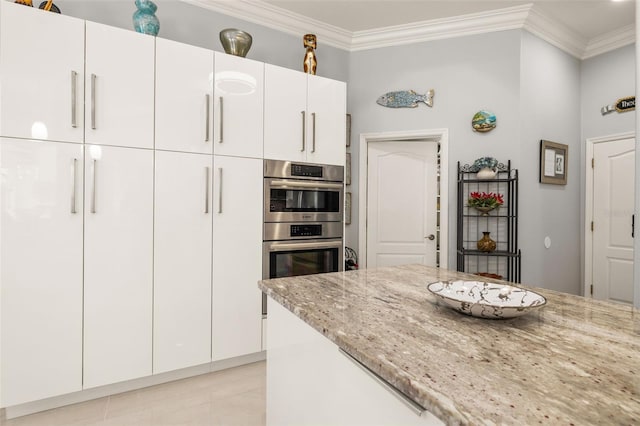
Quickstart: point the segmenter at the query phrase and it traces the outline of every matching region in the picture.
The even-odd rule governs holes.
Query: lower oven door
[[[279,278],[284,277],[343,271],[344,267],[343,239],[322,239],[320,240],[274,241],[263,242],[263,279]],[[263,295],[263,315],[266,315],[266,295]]]

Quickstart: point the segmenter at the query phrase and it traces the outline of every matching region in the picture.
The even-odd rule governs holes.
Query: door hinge
[[[593,233],[594,229],[594,223],[595,222],[591,221],[591,230]]]
[[[595,161],[593,157],[591,162],[592,170],[594,167]]]

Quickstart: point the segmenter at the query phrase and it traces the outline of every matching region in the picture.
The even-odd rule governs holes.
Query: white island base
[[[340,349],[332,342],[274,300],[270,298],[267,349],[267,426],[297,425],[395,425],[445,425],[442,421],[409,399]]]

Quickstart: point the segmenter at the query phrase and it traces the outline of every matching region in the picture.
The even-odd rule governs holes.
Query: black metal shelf
[[[518,171],[512,168],[509,160],[506,164],[498,164],[495,179],[476,179],[477,168],[468,164],[462,165],[458,161],[457,234],[457,269],[462,272],[477,273],[488,273],[502,276],[506,281],[521,282],[521,252],[518,246]],[[475,211],[466,204],[471,192],[475,191],[480,192],[495,192],[503,195],[504,203],[500,208],[487,215]],[[476,249],[477,242],[482,236],[484,232],[489,232],[491,237],[497,243],[497,250],[486,252]]]

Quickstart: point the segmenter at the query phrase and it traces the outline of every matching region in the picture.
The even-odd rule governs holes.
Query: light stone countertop
[[[478,276],[418,265],[404,266],[265,280],[259,282],[259,288],[391,384],[448,424],[491,425],[640,425],[640,312],[630,307],[537,288],[532,288],[548,300],[545,306],[520,317],[502,320],[483,319],[463,315],[439,303],[426,287],[430,282],[457,279],[480,280]]]

